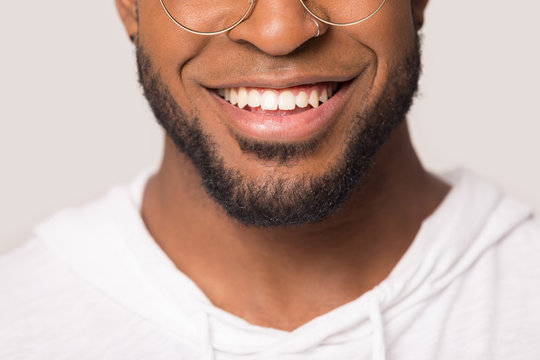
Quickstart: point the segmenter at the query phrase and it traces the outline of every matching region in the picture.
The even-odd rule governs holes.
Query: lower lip
[[[351,82],[346,83],[342,83],[340,89],[328,100],[317,108],[313,108],[299,113],[280,116],[257,113],[241,109],[229,103],[215,93],[212,92],[219,102],[220,106],[227,115],[227,120],[234,131],[238,134],[255,140],[289,142],[298,142],[307,140],[320,134],[330,127],[337,117],[335,116],[343,106],[346,93]]]

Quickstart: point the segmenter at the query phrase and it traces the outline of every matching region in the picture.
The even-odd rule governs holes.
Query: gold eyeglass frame
[[[194,34],[206,36],[222,34],[231,30],[242,22],[248,17],[252,10],[255,4],[256,0],[250,0],[250,5],[242,17],[236,22],[232,25],[222,30],[217,31],[213,32],[202,32],[194,30],[183,25],[174,18],[165,5],[163,0],[159,0],[162,7],[165,12],[170,19],[178,26],[184,30]],[[361,23],[369,19],[379,12],[384,5],[388,0],[381,0],[381,4],[369,15],[359,20],[353,22],[343,23],[338,23],[329,21],[324,19],[317,15],[311,10],[307,6],[303,0],[299,0],[302,5],[309,14],[314,18],[326,24],[334,26],[341,26],[339,27],[354,25]]]

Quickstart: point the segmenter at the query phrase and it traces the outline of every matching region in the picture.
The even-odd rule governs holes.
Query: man
[[[83,208],[63,211],[37,229],[34,240],[0,260],[0,359],[367,359],[539,359],[540,294],[537,288],[540,227],[527,208],[476,177],[459,171],[438,178],[423,169],[411,144],[405,118],[417,88],[420,66],[418,35],[428,0],[258,0],[201,1],[191,0],[115,0],[129,37],[136,46],[140,81],[153,112],[167,134],[163,162],[156,174],[144,173],[129,186],[114,188],[106,197]]]

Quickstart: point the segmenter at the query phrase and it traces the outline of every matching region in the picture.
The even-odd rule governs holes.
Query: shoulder
[[[540,220],[536,217],[531,217],[509,232],[497,245],[493,250],[493,255],[497,262],[502,273],[500,277],[512,279],[514,284],[524,283],[528,280],[532,282],[529,285],[540,282]],[[537,296],[540,298],[540,289]]]
[[[53,337],[58,337],[58,341],[62,338],[61,327],[74,328],[67,320],[80,318],[81,313],[72,305],[77,304],[83,307],[87,304],[86,300],[81,301],[89,290],[42,242],[35,239],[30,241],[23,246],[5,255],[0,258],[0,323],[8,325],[0,327],[0,358],[5,359],[20,358],[22,352],[33,351],[32,348],[43,347]]]
[[[83,291],[83,283],[69,267],[63,262],[39,239],[34,238],[22,246],[0,257],[0,291],[4,296],[0,296],[0,318],[4,320],[14,320],[8,323],[15,324],[17,319],[28,318],[35,318],[39,313],[49,311],[56,307],[60,310],[62,303],[67,301],[66,297]]]
[[[63,281],[69,277],[69,271],[59,262],[55,258],[51,251],[41,242],[36,239],[33,239],[20,247],[0,257],[0,293],[8,295],[0,297],[0,313],[4,316],[8,316],[6,309],[12,309],[19,308],[24,304],[30,301],[42,300],[47,297],[47,292],[51,291],[55,292],[67,284],[63,284]]]
[[[540,256],[540,222],[537,218],[531,217],[517,226],[503,237],[491,248],[479,262],[477,274],[472,274],[466,287],[470,293],[469,300],[476,305],[477,312],[468,313],[467,322],[469,328],[478,326],[474,322],[486,325],[484,333],[490,333],[493,340],[491,351],[495,354],[497,359],[518,358],[537,358],[540,354],[538,350],[538,333],[540,329],[540,272],[539,260]],[[485,323],[480,320],[481,314],[488,315]],[[464,307],[468,306],[459,302]]]
[[[106,246],[111,247],[120,235],[119,224],[123,224],[121,217],[129,210],[137,212],[129,203],[130,197],[126,187],[114,187],[104,196],[94,201],[79,207],[65,209],[56,213],[35,228],[32,238],[23,245],[0,257],[0,293],[9,295],[0,297],[0,318],[24,317],[26,311],[44,311],[46,307],[62,306],[62,301],[67,301],[69,296],[79,295],[89,287],[86,278],[77,270],[76,265],[86,265],[89,271],[98,267],[102,258],[113,251]]]
[[[101,271],[108,277],[114,276],[109,267],[104,266],[114,253],[114,245],[121,237],[122,227],[130,227],[126,213],[131,212],[135,218],[137,214],[137,206],[129,188],[124,186],[111,189],[106,196],[84,206],[61,211],[36,228],[33,238],[22,246],[0,257],[0,338],[0,359],[22,359],[57,358],[73,351],[77,354],[88,354],[87,358],[104,358],[97,352],[100,345],[102,350],[119,341],[129,348],[129,339],[119,339],[120,334],[137,333],[147,337],[151,327],[139,316],[119,304],[89,279],[91,274]]]
[[[0,359],[55,359],[59,358],[100,359],[136,358],[142,354],[154,355],[159,354],[169,354],[157,358],[172,358],[173,351],[186,351],[178,343],[153,324],[116,301],[75,270],[43,242],[39,239],[35,239],[0,258],[0,329]],[[159,350],[155,349],[156,344],[161,344]]]

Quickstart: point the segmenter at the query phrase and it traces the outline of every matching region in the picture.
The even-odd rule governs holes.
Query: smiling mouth
[[[323,81],[302,84],[286,87],[276,87],[253,85],[236,86],[210,89],[216,100],[220,110],[226,116],[222,117],[229,128],[235,136],[255,141],[288,143],[309,141],[328,131],[338,119],[346,104],[352,84],[356,78],[343,81]]]
[[[217,89],[217,94],[231,105],[244,110],[269,116],[290,115],[300,113],[311,109],[315,109],[329,100],[340,88],[341,83],[337,82],[325,82],[313,84],[276,89],[255,87],[238,87]]]

